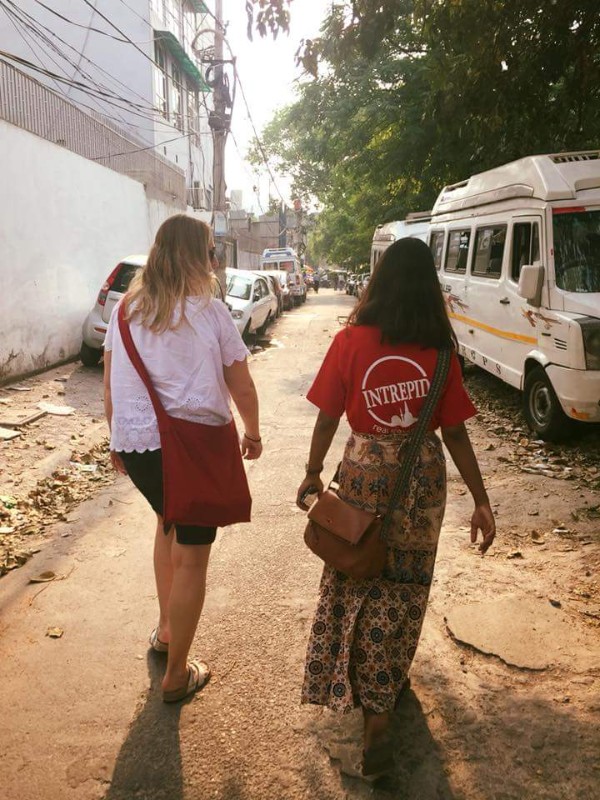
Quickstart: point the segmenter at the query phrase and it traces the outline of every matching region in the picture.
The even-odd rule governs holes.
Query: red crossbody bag
[[[163,515],[165,527],[175,524],[224,527],[235,523],[250,521],[251,499],[241,454],[238,435],[233,420],[225,425],[214,426],[173,417],[166,413],[132,338],[123,303],[118,310],[119,329],[127,354],[148,391],[157,417],[161,444],[163,475]]]

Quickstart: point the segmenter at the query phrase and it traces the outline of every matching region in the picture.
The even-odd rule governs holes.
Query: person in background
[[[456,345],[429,247],[416,238],[403,238],[384,252],[362,297],[350,316],[347,327],[336,335],[306,398],[319,408],[304,478],[298,490],[297,504],[303,509],[307,492],[323,493],[322,466],[344,412],[352,429],[339,471],[339,495],[348,503],[384,516],[409,434],[423,407],[440,349],[453,348],[450,371],[416,462],[407,494],[396,510],[387,537],[387,563],[382,577],[370,580],[353,580],[326,565],[323,570],[318,603],[308,643],[302,701],[345,712],[362,707],[364,726],[362,773],[368,777],[393,770],[394,750],[389,721],[406,682],[418,643],[429,594],[446,499],[446,471],[443,450],[435,429],[440,429],[443,440],[474,500],[470,524],[472,543],[481,530],[480,552],[485,554],[495,538],[495,520],[464,422],[476,412],[463,386]]]
[[[172,216],[159,227],[145,267],[134,278],[127,294],[123,297],[132,337],[167,414],[208,425],[224,425],[231,420],[230,395],[240,414],[245,431],[240,445],[245,459],[257,459],[262,451],[257,393],[248,368],[248,352],[224,302],[215,298],[213,266],[217,266],[213,234],[206,224],[185,215]],[[106,335],[104,365],[106,414],[111,431],[111,461],[119,472],[127,474],[157,514],[154,544],[154,567],[159,608],[158,626],[150,633],[150,646],[156,651],[167,654],[167,668],[161,685],[165,702],[176,702],[203,687],[211,675],[207,663],[188,659],[204,601],[207,569],[211,546],[216,537],[216,527],[179,525],[163,530],[163,490],[160,439],[156,416],[147,390],[129,358],[120,335],[117,315],[120,302],[113,311]]]

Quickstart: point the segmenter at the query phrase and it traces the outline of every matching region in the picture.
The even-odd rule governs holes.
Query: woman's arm
[[[250,460],[259,458],[262,452],[262,446],[259,425],[259,413],[258,398],[255,386],[249,371],[247,359],[235,361],[229,366],[223,367],[225,381],[234,403],[239,412],[244,424],[245,430],[242,442],[242,453],[245,458]]]
[[[308,488],[314,488],[319,495],[323,492],[323,483],[320,476],[323,467],[323,463],[339,424],[340,418],[327,416],[324,412],[319,411],[312,435],[309,457],[306,467],[306,475],[297,492],[297,505],[304,510],[308,507],[300,500]]]
[[[111,351],[104,351],[103,361],[104,365],[104,408],[109,430],[111,430],[113,411],[111,389]],[[128,474],[120,457],[116,452],[111,450],[110,457],[113,468],[122,474]]]
[[[474,500],[475,508],[471,520],[471,541],[476,543],[478,530],[482,530],[483,540],[479,547],[483,555],[490,547],[494,539],[496,531],[495,522],[476,457],[473,450],[465,425],[461,424],[454,426],[442,428],[442,438],[461,476],[465,482]]]

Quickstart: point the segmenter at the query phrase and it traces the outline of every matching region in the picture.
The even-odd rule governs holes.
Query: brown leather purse
[[[410,437],[398,477],[392,491],[384,519],[378,515],[355,506],[342,499],[332,487],[337,479],[337,473],[329,487],[308,510],[308,521],[304,534],[304,540],[309,549],[323,560],[326,564],[351,578],[359,580],[379,577],[384,571],[387,555],[386,532],[392,520],[392,516],[402,495],[407,489],[416,459],[429,423],[447,377],[452,350],[446,349],[439,351],[435,372],[427,398],[414,430]]]

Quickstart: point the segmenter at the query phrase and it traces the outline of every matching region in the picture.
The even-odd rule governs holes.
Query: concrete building
[[[214,41],[214,21],[210,15],[209,0],[81,0],[67,0],[43,5],[33,0],[19,0],[19,4],[3,5],[0,11],[0,50],[18,57],[20,62],[6,60],[89,113],[102,115],[103,122],[124,133],[133,142],[126,149],[149,147],[153,152],[179,167],[185,175],[186,203],[210,218],[213,188],[213,158],[212,135],[208,122],[211,105],[211,90],[205,78],[202,54],[209,58]],[[105,152],[96,145],[95,161],[111,166],[109,159],[115,156],[114,141],[108,137]],[[59,132],[54,142],[64,143]],[[23,99],[15,95],[14,102],[21,103]]]

